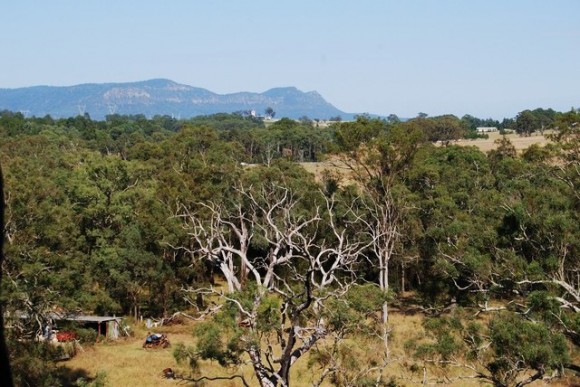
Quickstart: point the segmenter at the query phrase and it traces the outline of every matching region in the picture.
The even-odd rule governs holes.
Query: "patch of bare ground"
[[[318,162],[305,162],[299,163],[306,171],[314,175],[315,180],[320,183],[323,182],[326,175],[339,179],[339,183],[341,186],[355,184],[352,170],[347,165],[347,164],[338,157],[332,156],[325,160]]]

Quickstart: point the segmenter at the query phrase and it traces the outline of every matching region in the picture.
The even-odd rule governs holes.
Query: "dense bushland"
[[[449,146],[454,139],[469,135],[480,121],[472,117],[422,117],[404,122],[359,117],[355,122],[340,122],[321,129],[311,122],[282,119],[267,127],[259,119],[225,114],[180,121],[168,117],[110,116],[104,121],[93,121],[87,115],[68,119],[28,118],[9,112],[0,113],[0,156],[5,178],[5,260],[3,264],[2,301],[9,326],[9,343],[34,336],[48,311],[58,310],[159,317],[184,309],[204,310],[204,297],[210,294],[221,296],[224,306],[213,314],[214,323],[198,327],[199,348],[181,348],[178,357],[196,365],[196,359],[215,359],[225,366],[249,359],[262,385],[287,385],[291,365],[306,353],[317,353],[325,370],[320,378],[345,385],[353,371],[339,365],[341,342],[356,332],[383,341],[384,353],[358,375],[366,381],[389,382],[389,308],[402,292],[411,292],[427,316],[430,336],[417,343],[410,356],[440,365],[452,363],[495,385],[523,384],[576,367],[572,360],[579,344],[580,314],[580,112],[558,113],[541,109],[523,112],[512,122],[523,135],[529,133],[524,118],[536,129],[554,128],[553,145],[531,147],[521,154],[505,139],[486,155],[474,147]],[[51,361],[36,348],[12,350],[16,380],[39,374],[31,369]],[[327,157],[340,163],[347,173],[328,172],[319,183],[294,161],[316,161]],[[495,313],[485,325],[473,320],[474,313]],[[215,276],[223,277],[227,289],[212,287]],[[332,343],[323,360],[317,343]],[[50,384],[55,379],[38,377],[35,384]],[[448,146],[435,148],[431,141],[443,141]],[[444,313],[451,305],[460,307],[452,314]],[[25,312],[29,320],[16,317]]]

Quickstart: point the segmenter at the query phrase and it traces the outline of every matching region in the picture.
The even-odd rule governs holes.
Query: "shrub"
[[[77,336],[80,342],[84,344],[92,345],[96,342],[97,338],[97,333],[94,329],[86,328],[79,328],[77,329],[76,330]]]

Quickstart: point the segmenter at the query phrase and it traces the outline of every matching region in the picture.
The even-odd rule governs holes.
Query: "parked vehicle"
[[[166,348],[170,347],[170,343],[166,335],[164,334],[159,334],[153,333],[155,334],[148,333],[147,337],[143,345],[143,348],[147,349],[148,348]]]

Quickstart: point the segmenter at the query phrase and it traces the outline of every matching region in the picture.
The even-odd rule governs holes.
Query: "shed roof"
[[[121,317],[109,316],[105,316],[83,315],[78,314],[72,315],[61,314],[55,313],[50,313],[50,317],[55,320],[62,320],[84,322],[93,322],[100,323],[110,321],[121,321]]]

